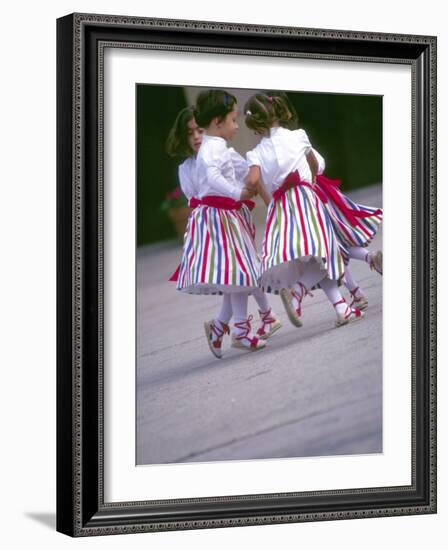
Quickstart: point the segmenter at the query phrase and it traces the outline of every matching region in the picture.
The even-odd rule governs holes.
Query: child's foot
[[[302,283],[298,283],[297,287],[299,288],[299,291],[295,291],[294,289],[283,289],[280,291],[280,295],[287,314],[290,321],[294,326],[298,327],[302,327],[301,314],[301,304],[303,299],[307,294],[312,295],[306,288]]]
[[[270,309],[265,312],[259,310],[261,325],[258,329],[256,334],[261,340],[266,340],[272,336],[276,331],[280,329],[282,325],[279,320],[276,316],[272,314],[272,309]]]
[[[335,309],[337,318],[335,326],[338,327],[354,322],[358,321],[364,318],[365,314],[357,308],[353,308],[346,303],[344,299],[342,299],[334,304]]]
[[[250,321],[252,320],[252,316],[249,316],[247,320],[234,324],[234,328],[232,332],[232,347],[240,349],[244,349],[250,351],[255,351],[264,348],[267,343],[251,333],[251,328]]]
[[[212,320],[204,323],[204,327],[207,340],[210,349],[214,356],[218,358],[222,358],[222,340],[224,335],[231,333],[228,325],[220,321]]]
[[[352,308],[356,308],[362,311],[366,310],[368,306],[368,301],[367,297],[358,286],[354,289],[349,291],[352,297],[352,302],[350,303],[350,307]]]
[[[381,275],[383,275],[383,258],[382,251],[378,250],[377,252],[371,253],[368,254],[368,262],[371,269],[376,271]]]

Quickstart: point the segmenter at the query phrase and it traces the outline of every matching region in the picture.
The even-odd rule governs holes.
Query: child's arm
[[[319,166],[318,160],[317,159],[312,149],[311,148],[307,154],[306,153],[306,158],[311,171],[312,180],[312,184],[316,182],[316,176],[318,172]]]
[[[258,183],[258,191],[266,206],[267,207],[268,207],[272,199],[271,195],[268,191],[265,185],[261,179],[260,179]]]
[[[215,193],[220,196],[226,196],[234,199],[235,200],[240,200],[241,189],[236,185],[230,183],[222,174],[219,167],[215,165],[216,166],[208,166],[206,170],[207,178],[207,183],[210,188]]]
[[[245,184],[249,187],[256,187],[261,178],[261,172],[259,166],[255,165],[251,165],[253,166],[250,166],[248,174],[245,179]]]
[[[245,180],[246,185],[248,188],[256,190],[255,194],[259,193],[267,207],[271,200],[271,196],[262,181],[260,168],[256,165],[252,165],[249,169],[249,173]]]

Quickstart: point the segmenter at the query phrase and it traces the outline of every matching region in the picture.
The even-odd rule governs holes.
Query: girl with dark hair
[[[177,289],[194,294],[224,294],[224,300],[216,318],[205,323],[204,327],[210,349],[217,358],[222,357],[222,342],[224,335],[230,333],[229,322],[234,316],[234,327],[232,331],[232,346],[252,351],[263,348],[266,340],[282,326],[273,313],[264,294],[257,286],[258,258],[254,244],[255,230],[250,211],[254,204],[249,199],[254,193],[244,186],[243,181],[248,172],[247,162],[233,149],[227,147],[226,141],[232,138],[236,131],[236,99],[230,94],[221,90],[209,90],[200,94],[194,114],[195,122],[205,126],[205,133],[201,136],[202,144],[194,161],[194,171],[189,174],[190,185],[182,185],[182,179],[186,171],[179,170],[182,188],[190,189],[190,204],[194,209],[190,217],[185,238],[183,255],[177,279]],[[255,336],[251,333],[250,320],[247,316],[247,303],[249,292],[253,295],[259,306],[261,324]]]
[[[304,297],[318,283],[336,310],[336,326],[341,326],[362,319],[364,314],[358,309],[349,306],[341,296],[338,286],[344,274],[348,253],[338,239],[315,182],[318,169],[318,161],[304,130],[289,130],[286,126],[294,116],[283,97],[263,94],[254,94],[245,105],[246,126],[264,137],[257,146],[246,154],[250,170],[248,186],[263,181],[272,199],[269,204],[260,266],[259,281],[263,288],[280,292],[290,320],[297,326],[301,326],[301,304]]]

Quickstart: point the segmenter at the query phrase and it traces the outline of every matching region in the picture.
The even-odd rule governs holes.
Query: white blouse
[[[232,148],[228,148],[226,142],[223,138],[214,136],[209,136],[205,134],[196,159],[197,187],[198,189],[196,197],[201,198],[208,195],[229,197],[239,201],[241,195],[241,191],[244,186],[244,179],[248,172],[248,168],[246,160]]]
[[[319,175],[323,174],[323,173],[325,169],[325,161],[318,151],[313,148],[312,149],[318,163],[318,167],[317,174]]]
[[[184,194],[189,201],[192,197],[196,197],[197,189],[196,161],[195,157],[188,157],[183,163],[179,165],[178,170],[178,176],[181,189]]]
[[[312,177],[310,168],[306,159],[306,155],[312,148],[306,132],[302,129],[292,131],[282,127],[271,128],[269,137],[263,137],[258,145],[246,155],[249,166],[259,166],[261,171],[262,178],[268,190],[271,194],[277,190],[282,184],[288,174],[297,170],[301,179],[310,183],[312,182]]]

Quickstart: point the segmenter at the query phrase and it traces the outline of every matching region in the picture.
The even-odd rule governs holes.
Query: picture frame
[[[436,43],[436,37],[241,24],[85,14],[72,14],[57,20],[57,328],[57,530],[72,537],[312,521],[436,513]],[[103,179],[104,157],[104,72],[103,57],[106,46],[135,50],[144,47],[165,51],[209,52],[223,56],[228,54],[352,62],[409,65],[412,73],[412,151],[411,166],[412,268],[411,371],[412,434],[411,457],[411,485],[294,492],[268,493],[170,499],[151,499],[107,503],[104,497],[104,306],[104,184]]]

